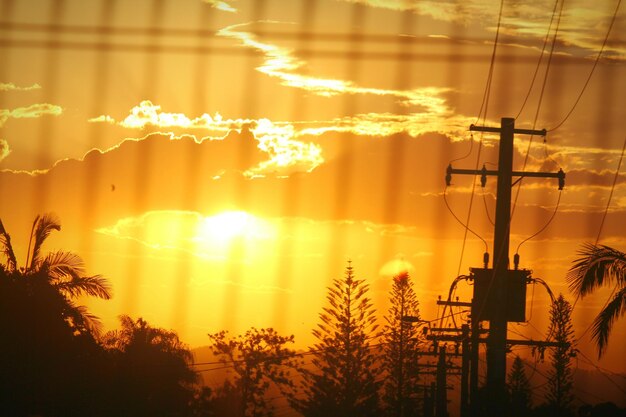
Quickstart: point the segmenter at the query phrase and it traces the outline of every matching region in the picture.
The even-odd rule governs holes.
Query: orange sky
[[[426,319],[437,318],[436,297],[445,296],[454,277],[482,264],[483,242],[470,234],[461,260],[464,230],[447,210],[443,200],[445,168],[452,159],[459,169],[497,162],[497,137],[484,134],[480,157],[477,133],[471,148],[469,125],[478,121],[500,8],[498,1],[472,0],[460,4],[437,1],[204,1],[4,0],[0,5],[0,215],[20,254],[25,254],[30,223],[37,213],[52,211],[59,215],[64,229],[50,238],[47,249],[71,249],[84,257],[91,272],[103,274],[113,285],[114,299],[89,304],[111,329],[120,313],[142,316],[155,325],[175,329],[192,347],[208,343],[207,333],[227,329],[241,333],[250,326],[277,328],[281,333],[295,334],[298,346],[307,346],[324,301],[326,287],[352,258],[357,276],[368,280],[380,317],[385,310],[391,274],[409,268]],[[619,11],[598,67],[570,117],[544,140],[533,137],[526,169],[568,172],[556,216],[546,231],[520,246],[521,264],[572,300],[563,278],[582,243],[596,241],[624,138],[626,34],[624,9]],[[505,4],[485,124],[496,126],[502,117],[517,117],[516,127],[553,129],[565,118],[581,92],[608,29],[617,2],[571,1],[565,4],[540,106],[539,99],[546,69],[546,51],[527,102],[522,109],[540,55],[554,6],[553,2],[527,2],[523,5]],[[546,225],[559,198],[556,180],[524,180],[512,220],[511,257],[520,243]],[[621,170],[599,242],[626,251],[626,174]],[[492,248],[495,182],[491,177],[486,189],[476,188],[470,225]],[[511,325],[513,331],[538,340],[546,336],[548,296],[539,286],[528,293],[528,325]],[[472,177],[455,176],[446,196],[456,216],[466,219],[472,188]],[[625,373],[626,321],[620,321],[612,337],[613,344],[599,365]],[[574,318],[580,336],[609,295],[608,290],[577,303]],[[530,138],[516,136],[515,170],[523,167]],[[595,359],[588,332],[581,340],[582,351]],[[468,300],[472,289],[461,283],[457,295]]]

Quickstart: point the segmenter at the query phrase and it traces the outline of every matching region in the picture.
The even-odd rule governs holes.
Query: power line
[[[543,80],[532,126],[533,131],[536,127],[542,104],[550,68],[558,34],[564,4],[566,0],[561,0],[561,5],[557,19],[555,30],[547,62]],[[511,214],[509,222],[511,222],[516,209],[517,204],[521,189],[522,183],[524,178],[522,177],[519,181],[512,207]],[[530,155],[531,148],[534,136],[530,135],[522,170],[523,171],[526,169]]]
[[[553,131],[557,129],[565,123],[573,112],[578,104],[584,93],[590,81],[596,67],[603,52],[617,15],[619,8],[621,4],[621,0],[617,0],[617,4],[608,29],[603,42],[601,48],[596,57],[595,61],[587,78],[579,94],[572,107],[563,119],[554,127],[547,131]]]
[[[619,175],[620,170],[626,148],[626,137],[625,137],[617,168],[614,177],[607,203],[601,222],[596,239],[595,244],[597,246],[599,241],[608,212]]]
[[[618,384],[610,377],[598,366],[589,359],[582,351],[578,351],[579,354],[584,358],[586,362],[594,367],[599,372],[609,381],[622,393],[626,396],[626,391],[623,387]]]
[[[547,44],[555,15],[556,15],[556,11],[559,0],[556,0],[554,6],[551,17],[550,21],[543,44],[541,52],[539,56],[531,82],[524,100],[520,109],[515,119],[517,120],[521,114],[525,106],[533,88],[540,66]]]
[[[460,219],[456,215],[451,208],[448,202],[446,194],[447,190],[447,185],[446,187],[443,194],[444,202],[448,210],[451,214],[465,229],[465,230],[470,232],[473,234],[484,243],[487,252],[488,246],[486,240],[476,233],[475,231],[468,227],[466,223],[465,223]],[[465,243],[465,239],[464,237],[464,241]],[[445,315],[445,310],[444,313]]]
[[[530,240],[542,233],[551,223],[555,217],[559,208],[560,203],[562,194],[562,192],[560,189],[558,196],[557,202],[555,206],[555,208],[551,216],[547,222],[536,232],[522,241],[518,246],[516,250],[516,254],[519,253],[519,250],[523,244],[529,240]]]

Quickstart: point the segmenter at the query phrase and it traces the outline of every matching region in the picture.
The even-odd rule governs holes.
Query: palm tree
[[[55,215],[46,214],[35,217],[31,231],[25,265],[19,268],[10,237],[0,219],[0,250],[6,259],[4,264],[0,263],[0,269],[4,278],[11,277],[18,280],[26,280],[31,282],[35,285],[42,285],[50,287],[62,297],[65,305],[63,311],[64,318],[77,332],[89,331],[97,335],[100,329],[100,322],[98,318],[87,311],[85,306],[78,305],[72,300],[84,295],[107,299],[111,298],[110,286],[104,278],[99,275],[87,276],[83,260],[76,254],[64,251],[51,252],[44,256],[41,251],[43,243],[53,230],[60,231],[60,224]]]
[[[613,325],[618,318],[626,313],[626,254],[616,249],[603,245],[585,244],[582,249],[578,252],[581,257],[575,261],[567,276],[570,289],[574,294],[582,298],[603,286],[616,286],[614,295],[597,316],[593,322],[592,335],[598,349],[599,358],[605,351],[608,344],[608,339]]]

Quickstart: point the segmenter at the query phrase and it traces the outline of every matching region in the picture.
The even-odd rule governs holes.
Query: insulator
[[[452,167],[450,163],[447,168],[445,179],[447,187],[451,185],[452,169]]]
[[[489,253],[487,252],[485,252],[483,256],[483,258],[484,268],[486,269],[488,268],[489,260]]]
[[[559,185],[558,189],[561,190],[564,188],[565,180],[565,174],[563,170],[561,169],[559,169],[558,174],[557,172]]]
[[[481,187],[484,188],[485,188],[487,179],[487,172],[486,167],[484,164],[483,167],[481,171]]]
[[[517,270],[518,270],[519,265],[520,257],[518,253],[517,252],[514,256],[514,269]]]

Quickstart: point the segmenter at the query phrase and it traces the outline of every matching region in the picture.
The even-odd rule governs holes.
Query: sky
[[[283,334],[295,334],[297,347],[308,347],[331,281],[342,276],[349,260],[358,277],[367,281],[382,324],[393,275],[408,269],[419,299],[422,319],[438,319],[437,296],[446,297],[454,278],[482,265],[484,251],[492,253],[496,179],[491,176],[483,189],[479,177],[456,174],[446,188],[445,167],[497,169],[499,136],[469,131],[470,124],[498,127],[502,117],[515,118],[516,128],[549,130],[546,136],[515,135],[514,170],[566,172],[566,187],[560,193],[556,179],[525,179],[514,186],[510,257],[519,252],[522,267],[575,303],[574,322],[581,351],[597,365],[615,372],[625,372],[626,319],[617,324],[607,353],[599,362],[590,340],[590,322],[610,295],[611,288],[576,301],[564,279],[583,243],[599,242],[626,251],[626,170],[616,174],[623,146],[626,79],[626,11],[616,8],[618,1],[508,2],[487,1],[315,0],[281,1],[141,0],[3,0],[0,4],[0,217],[12,237],[18,258],[24,260],[32,221],[38,213],[55,212],[63,229],[49,238],[45,248],[75,251],[85,259],[90,274],[102,274],[112,285],[114,297],[110,301],[83,300],[109,330],[116,327],[119,314],[137,315],[160,327],[174,329],[191,347],[209,344],[207,334],[226,329],[236,335],[251,327],[273,327]],[[547,334],[549,298],[542,286],[530,285],[527,295],[527,323],[511,324],[509,337],[541,339]],[[454,296],[469,301],[473,287],[461,281]]]

